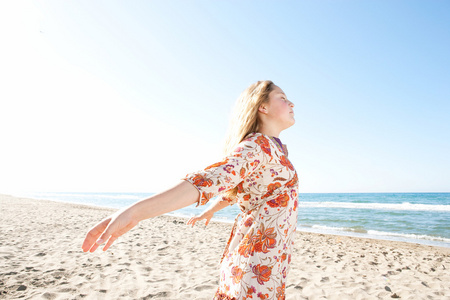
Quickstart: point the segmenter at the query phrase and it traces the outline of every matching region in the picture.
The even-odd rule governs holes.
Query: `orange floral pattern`
[[[279,287],[276,288],[277,292],[276,296],[277,298],[275,299],[280,300],[284,300],[285,298],[285,285],[283,282],[283,285]]]
[[[254,249],[251,236],[251,231],[249,236],[249,234],[246,234],[243,239],[239,245],[238,250],[239,255],[240,255],[247,258],[254,253]]]
[[[201,175],[196,175],[192,180],[194,185],[204,187],[208,187],[212,185],[214,183],[209,179],[208,179]]]
[[[266,198],[272,195],[276,189],[280,188],[282,186],[280,182],[274,182],[276,183],[272,183],[267,186],[267,193],[265,193],[262,197],[262,198]]]
[[[294,176],[289,182],[286,183],[286,187],[290,188],[296,186],[298,183],[298,178],[296,172]]]
[[[282,156],[280,159],[280,163],[284,166],[288,167],[289,169],[294,170],[294,168],[290,161],[285,157],[287,156]]]
[[[237,186],[237,196],[233,199],[222,197],[222,200],[237,203],[242,211],[233,228],[222,258],[221,267],[220,283],[214,299],[261,299],[280,300],[285,299],[285,284],[291,258],[291,248],[297,223],[298,189],[298,177],[294,168],[287,157],[287,150],[285,146],[281,147],[269,137],[260,133],[252,133],[243,140],[231,154],[218,163],[213,164],[203,170],[189,174],[184,179],[192,183],[200,192],[198,204],[205,204],[212,198],[221,195]]]
[[[233,266],[231,270],[231,274],[233,275],[233,282],[234,284],[238,284],[241,280],[243,276],[243,271],[237,266]]]
[[[205,168],[205,170],[206,170],[217,167],[224,165],[228,163],[228,159],[224,159],[226,160],[221,161],[223,162],[215,163]]]
[[[276,198],[267,202],[270,207],[285,207],[287,206],[290,199],[290,197],[285,193]]]
[[[252,271],[256,276],[253,276],[254,279],[255,277],[260,285],[264,285],[264,283],[270,280],[271,271],[271,267],[265,265],[261,266],[259,263],[257,266],[253,266]]]
[[[255,141],[261,148],[266,154],[271,155],[271,148],[269,143],[269,139],[268,139],[264,136],[258,136]]]
[[[260,229],[258,229],[257,234],[253,237],[254,245],[254,249],[257,253],[258,252],[268,253],[270,249],[273,249],[276,245],[276,237],[277,233],[275,231],[273,227],[269,228],[266,231],[262,222]]]

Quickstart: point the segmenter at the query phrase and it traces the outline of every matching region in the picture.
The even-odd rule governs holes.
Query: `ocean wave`
[[[366,230],[358,226],[356,227],[333,227],[321,225],[314,225],[310,226],[306,225],[303,225],[297,228],[300,230],[309,231],[324,233],[335,233],[339,232],[343,233],[358,234],[357,236],[362,236],[382,239],[389,238],[395,238],[395,240],[414,242],[425,240],[436,242],[442,242],[450,244],[450,239],[444,237],[424,235],[414,234],[400,233],[388,232],[373,230]],[[304,230],[309,228],[313,230]]]
[[[360,209],[368,209],[387,210],[396,211],[394,210],[405,211],[431,211],[446,212],[450,212],[450,205],[440,205],[418,204],[413,204],[408,202],[404,202],[400,204],[382,203],[363,203],[341,202],[300,202],[298,206],[305,208],[319,207],[324,208],[337,208]]]
[[[364,229],[365,228],[359,226],[351,227],[331,227],[323,225],[316,225],[308,226],[303,225],[303,226],[326,231],[328,230],[335,231],[342,231],[360,233],[367,233],[368,231]]]
[[[443,242],[450,243],[450,239],[448,238],[432,236],[424,235],[410,234],[398,233],[386,232],[373,230],[369,230],[366,232],[370,235],[381,236],[388,236],[404,238],[409,239],[425,240],[438,241]]]

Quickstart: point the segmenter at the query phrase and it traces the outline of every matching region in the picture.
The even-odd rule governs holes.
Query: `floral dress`
[[[275,138],[259,133],[251,133],[239,144],[231,154],[222,161],[212,165],[199,172],[188,174],[184,179],[193,184],[200,192],[199,204],[204,205],[213,197],[232,189],[238,187],[236,199],[228,199],[224,196],[222,201],[230,201],[239,205],[241,212],[237,217],[221,262],[220,284],[214,299],[285,299],[285,284],[291,258],[291,250],[297,222],[298,188],[298,179],[296,171],[291,163],[287,158],[287,149]]]

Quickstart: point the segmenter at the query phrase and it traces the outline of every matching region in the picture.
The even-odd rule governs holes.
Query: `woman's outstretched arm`
[[[199,198],[199,191],[190,182],[182,181],[174,187],[153,196],[147,199],[137,202],[129,207],[121,210],[103,220],[93,227],[87,234],[82,246],[83,252],[94,252],[102,243],[107,242],[102,251],[106,251],[116,239],[134,227],[141,221],[145,219],[161,215],[190,205],[197,202]]]
[[[229,201],[225,200],[221,200],[219,199],[214,203],[207,209],[204,212],[197,216],[191,217],[186,224],[194,226],[196,222],[205,219],[205,227],[209,222],[212,217],[213,217],[214,213],[230,205],[231,204]]]

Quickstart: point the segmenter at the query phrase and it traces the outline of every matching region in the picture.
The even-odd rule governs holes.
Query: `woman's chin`
[[[288,123],[286,125],[284,129],[285,129],[289,128],[295,124],[295,119],[291,118],[293,119]]]

